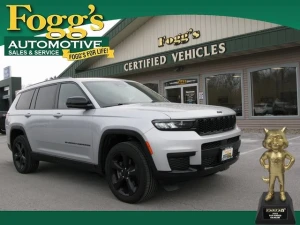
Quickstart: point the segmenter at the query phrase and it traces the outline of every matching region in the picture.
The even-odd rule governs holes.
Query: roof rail
[[[47,82],[49,80],[44,80],[46,81],[42,81],[34,84],[27,85],[25,88],[29,87],[42,83]]]
[[[72,77],[55,77],[57,78],[42,81],[34,84],[31,84],[25,87],[25,88],[30,87],[34,85],[40,84],[45,82],[61,79],[71,79],[69,78],[75,79]]]

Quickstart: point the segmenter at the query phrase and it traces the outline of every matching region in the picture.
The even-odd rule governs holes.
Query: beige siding
[[[160,86],[159,87],[160,93],[164,94],[164,89],[163,85],[164,81],[175,78],[183,79],[190,77],[198,77],[199,81],[199,91],[204,91],[204,75],[211,74],[216,74],[233,71],[243,71],[243,85],[244,113],[244,119],[239,119],[238,123],[241,128],[258,129],[262,129],[263,127],[274,128],[278,128],[286,125],[290,129],[300,129],[300,118],[293,119],[289,118],[285,119],[251,119],[249,113],[249,102],[248,77],[248,70],[253,68],[260,67],[277,66],[285,64],[295,63],[299,69],[300,63],[300,47],[294,47],[292,48],[284,49],[262,53],[259,53],[245,56],[241,56],[224,59],[213,61],[205,62],[187,66],[182,72],[176,72],[171,68],[154,71],[136,75],[131,75],[121,78],[135,80],[142,83],[155,82],[159,82]],[[298,89],[300,86],[299,70],[298,71]]]
[[[115,59],[108,59],[104,57],[99,57],[99,60],[92,64],[90,68],[94,68],[103,66],[148,55],[167,51],[188,46],[207,42],[221,39],[252,32],[275,27],[277,25],[265,22],[239,18],[215,16],[185,15],[179,16],[163,16],[153,17],[114,48],[115,52]],[[190,39],[188,43],[176,46],[172,45],[166,45],[160,48],[158,46],[158,38],[163,36],[172,37],[178,34],[187,32],[191,27],[195,30],[200,30],[201,34],[200,38],[196,39]]]

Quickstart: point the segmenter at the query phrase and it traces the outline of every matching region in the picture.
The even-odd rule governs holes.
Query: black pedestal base
[[[265,199],[267,192],[264,192],[261,197],[259,203],[256,220],[256,224],[284,224],[288,225],[289,224],[295,224],[295,219],[293,205],[292,200],[289,194],[286,191],[286,200],[285,202],[281,202],[279,192],[275,192],[274,197],[271,201],[266,202]]]

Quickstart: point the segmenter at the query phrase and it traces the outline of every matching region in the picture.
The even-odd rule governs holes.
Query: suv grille
[[[233,147],[233,157],[237,157],[238,151],[240,144],[239,135],[235,137],[219,141],[218,141],[202,144],[201,148],[202,154],[202,166],[207,167],[213,167],[221,164],[221,156],[223,147],[230,145]]]
[[[230,116],[215,117],[209,118],[198,119],[196,120],[197,124],[196,131],[199,135],[207,135],[219,133],[227,131],[234,129],[234,128],[236,124],[236,118],[235,114]]]
[[[239,141],[240,137],[238,136],[231,138],[220,141],[211,142],[202,144],[201,149],[202,150],[209,150],[209,149],[221,147],[222,145],[231,144]]]
[[[221,160],[221,153],[217,153],[207,156],[203,156],[202,159],[202,163],[201,165],[205,167],[212,167],[217,166],[223,163],[221,162],[220,158]],[[233,158],[235,158],[236,157],[238,153],[238,149],[236,148],[234,148],[233,151]]]

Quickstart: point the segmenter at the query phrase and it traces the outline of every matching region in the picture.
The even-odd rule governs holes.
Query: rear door
[[[53,145],[57,151],[57,155],[66,158],[79,161],[92,162],[93,155],[92,146],[92,131],[91,127],[92,117],[94,110],[90,110],[70,108],[66,107],[66,102],[69,97],[83,97],[88,98],[76,82],[65,82],[60,84],[57,99],[56,108],[53,112],[51,120],[51,133],[48,138],[52,140]]]
[[[32,103],[34,97],[37,92],[37,89],[32,89],[21,93],[19,98],[15,106],[15,111],[14,109],[10,110],[11,114],[9,117],[9,122],[13,122],[12,126],[22,126],[25,130],[28,140],[33,150],[35,149],[33,145],[34,145],[34,141],[30,132],[30,128],[32,124],[32,120],[31,115],[32,111],[31,107]]]
[[[53,116],[55,109],[55,101],[57,94],[58,84],[52,84],[38,88],[37,88],[31,103],[30,109],[26,115],[24,116],[28,118],[28,124],[26,127],[26,131],[29,137],[31,146],[33,151],[40,153],[47,154],[51,154],[57,150],[55,147],[53,139],[51,137],[51,124]]]

